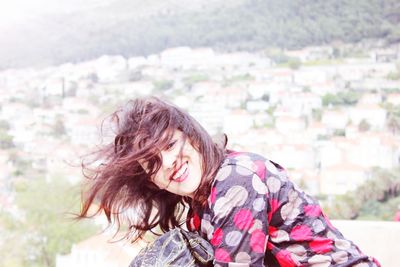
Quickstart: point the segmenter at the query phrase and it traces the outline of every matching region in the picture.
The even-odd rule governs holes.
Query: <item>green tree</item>
[[[358,130],[361,132],[365,132],[370,130],[371,126],[364,118],[363,120],[361,120],[358,126]]]
[[[346,92],[341,92],[337,94],[332,94],[328,93],[322,97],[322,101],[324,106],[332,105],[333,106],[340,106],[338,105],[347,106],[355,105],[358,101],[361,95],[360,93],[352,91],[348,91]]]
[[[185,84],[189,87],[190,87],[195,84],[199,82],[205,81],[209,80],[209,79],[208,75],[200,73],[196,74],[194,74],[190,76],[184,78],[183,80]]]
[[[354,192],[349,192],[345,195],[336,196],[334,200],[326,205],[326,211],[332,218],[343,219],[354,219],[358,218],[363,219],[388,220],[392,220],[400,200],[400,169],[389,170],[378,168],[373,168],[371,171],[371,178],[361,185]]]
[[[295,58],[290,58],[288,62],[289,69],[290,68],[294,70],[296,70],[300,68],[301,66],[301,61],[299,59]]]
[[[337,95],[328,93],[322,97],[322,102],[324,107],[325,106],[333,105],[333,106],[341,104],[341,100],[340,99]]]
[[[22,216],[17,217],[7,216],[2,216],[0,221],[8,234],[5,240],[1,245],[0,250],[0,266],[9,267],[15,266],[54,267],[56,254],[64,254],[69,253],[72,244],[84,239],[94,234],[98,229],[89,222],[78,222],[73,219],[72,212],[76,212],[79,208],[79,188],[71,185],[62,178],[58,177],[54,177],[48,183],[44,178],[24,179],[20,179],[15,182],[16,198],[16,203]],[[5,256],[6,252],[14,256]],[[11,243],[14,247],[9,247]]]
[[[398,135],[396,134],[400,133],[400,117],[398,117],[391,115],[388,120],[388,127],[390,131],[391,131],[393,135]]]
[[[8,121],[4,120],[0,120],[0,131],[8,131],[10,129],[10,125]]]
[[[64,123],[62,119],[63,118],[57,118],[53,127],[53,134],[57,137],[58,137],[62,136],[66,134],[66,131]]]
[[[153,81],[154,87],[156,91],[161,92],[165,90],[170,89],[173,85],[173,81],[169,80],[156,80],[158,81]]]
[[[0,149],[9,149],[14,147],[13,138],[13,137],[6,132],[7,131],[1,130],[0,131]]]

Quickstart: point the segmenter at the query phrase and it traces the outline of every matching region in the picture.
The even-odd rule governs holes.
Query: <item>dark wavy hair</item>
[[[211,183],[225,155],[225,147],[215,143],[202,126],[186,112],[173,105],[154,97],[132,100],[112,114],[107,120],[103,121],[102,129],[107,123],[112,126],[114,139],[112,143],[105,145],[93,154],[88,162],[82,162],[83,173],[87,179],[82,195],[82,208],[77,218],[87,218],[104,212],[110,224],[116,224],[119,232],[122,222],[128,223],[129,229],[126,234],[135,240],[142,237],[146,231],[153,231],[158,225],[163,233],[181,225],[182,216],[184,212],[183,205],[189,205],[195,210],[206,204],[210,189]],[[161,150],[167,147],[175,130],[180,130],[193,147],[200,153],[202,162],[202,177],[200,185],[194,193],[193,199],[188,197],[180,196],[159,188],[149,179],[160,169],[162,162],[160,155]],[[138,161],[148,162],[148,169],[144,170]],[[94,213],[89,212],[93,203],[98,205]],[[128,213],[135,214],[129,217]]]

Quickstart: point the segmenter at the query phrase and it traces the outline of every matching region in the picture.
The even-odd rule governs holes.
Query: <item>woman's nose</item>
[[[161,153],[162,157],[162,163],[165,169],[170,169],[175,167],[177,159],[177,154],[169,151],[167,152],[163,152]]]

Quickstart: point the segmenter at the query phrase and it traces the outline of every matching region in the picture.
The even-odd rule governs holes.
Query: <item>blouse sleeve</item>
[[[266,207],[268,202],[266,198],[267,194],[267,188],[258,174],[250,169],[245,167],[233,164],[222,167],[218,173],[213,186],[209,200],[210,213],[202,220],[202,227],[214,249],[215,257],[214,266],[244,267],[247,266],[264,266],[265,251],[268,238],[268,225]]]

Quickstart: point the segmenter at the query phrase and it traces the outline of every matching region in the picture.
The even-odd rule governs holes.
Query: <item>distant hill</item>
[[[33,18],[24,23],[10,27],[0,25],[0,69],[16,67],[39,66],[86,60],[98,57],[104,54],[118,54],[126,56],[145,55],[158,52],[168,47],[183,46],[201,47],[206,46],[226,51],[246,50],[253,51],[269,47],[298,48],[310,45],[328,44],[334,41],[357,42],[366,38],[379,38],[391,43],[400,41],[400,1],[396,0],[236,0],[229,1],[217,0],[202,1],[198,0],[149,0],[145,1],[131,0],[104,0],[101,5],[86,6],[84,10],[72,9],[65,12]]]

